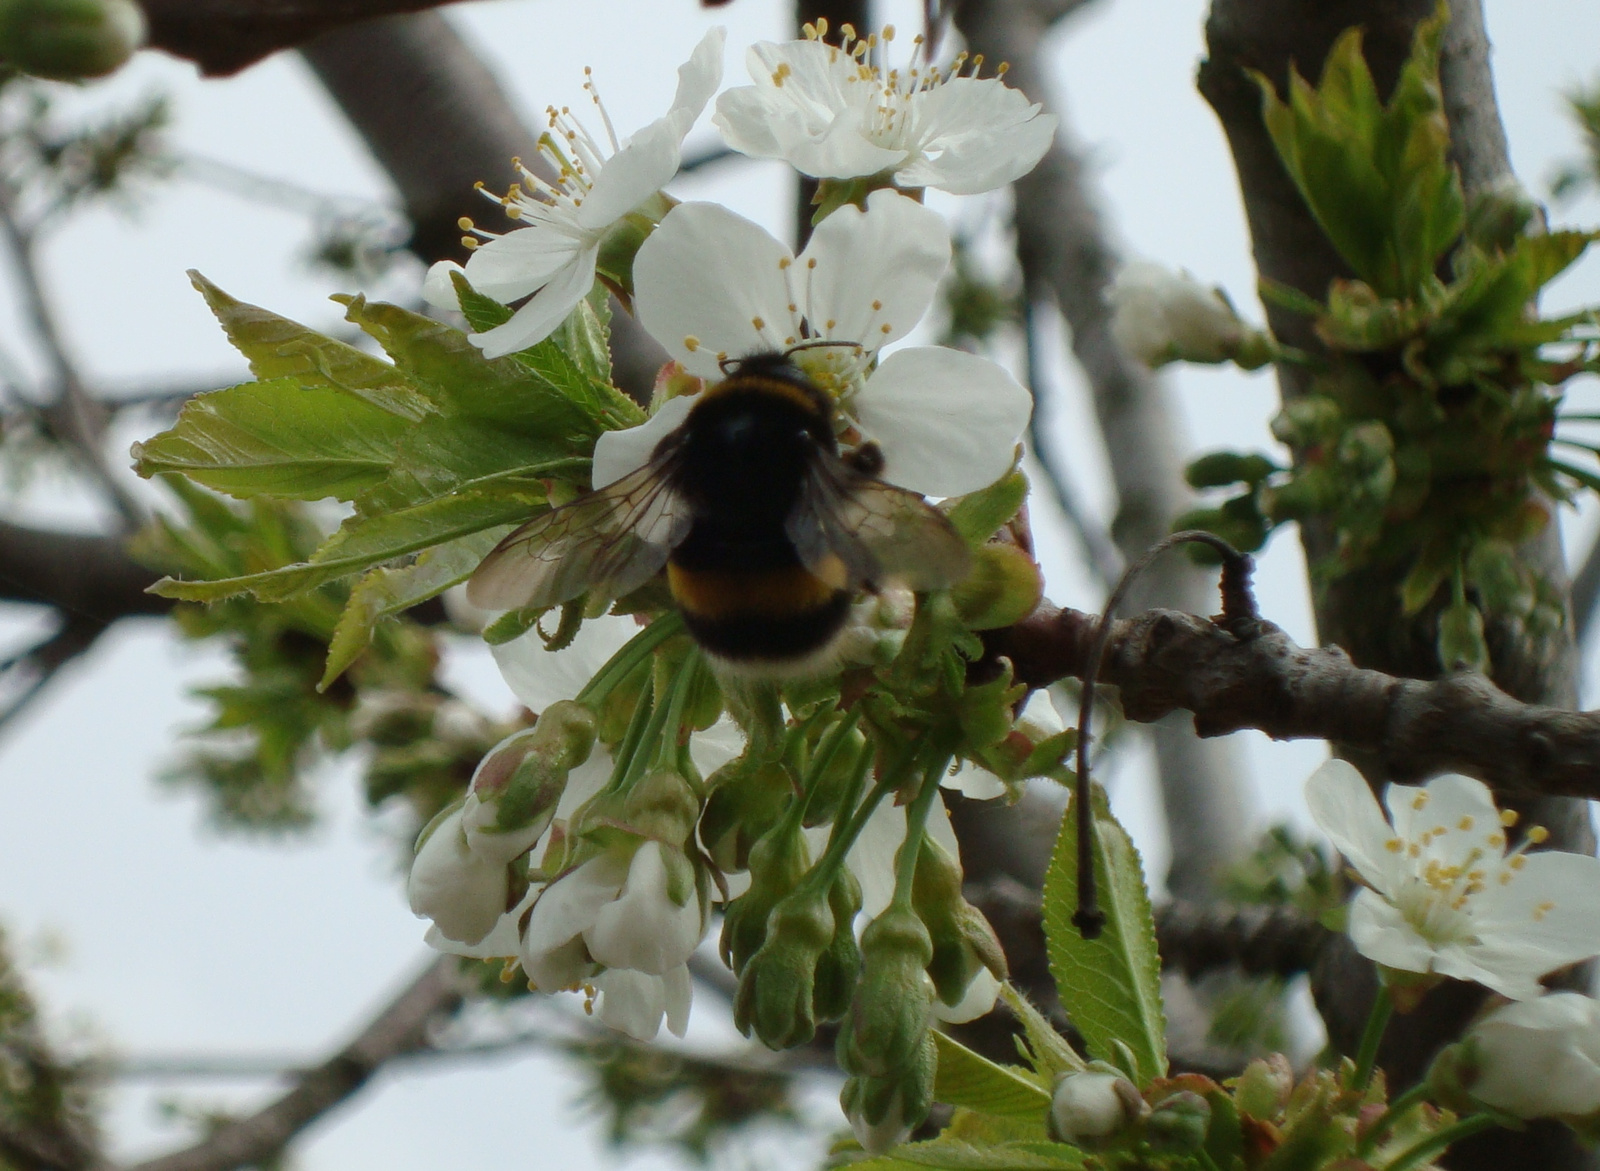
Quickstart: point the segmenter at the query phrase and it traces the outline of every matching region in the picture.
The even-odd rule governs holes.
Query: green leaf
[[[466,580],[511,527],[500,525],[423,551],[409,566],[371,569],[355,586],[330,640],[326,665],[318,690],[324,690],[370,645],[375,628],[381,620],[400,613]]]
[[[231,343],[245,356],[258,379],[292,378],[304,388],[342,389],[389,413],[415,421],[430,411],[430,404],[393,365],[274,313],[231,297],[192,269],[188,275],[222,325]]]
[[[380,482],[388,474],[397,446],[414,424],[344,390],[301,383],[287,376],[201,394],[185,403],[173,428],[133,447],[135,467],[141,477],[176,471],[206,486],[245,499],[258,495],[314,500],[331,496],[346,501]]]
[[[1037,1077],[1019,1069],[1002,1066],[969,1049],[944,1033],[932,1034],[939,1054],[934,1093],[935,1100],[987,1114],[1028,1118],[1036,1121],[1042,1133],[1051,1098],[1049,1091],[1038,1083]]]
[[[1009,981],[1001,984],[1000,997],[1022,1025],[1026,1039],[1026,1045],[1018,1041],[1019,1048],[1038,1074],[1045,1076],[1052,1081],[1061,1074],[1067,1072],[1080,1072],[1086,1068],[1086,1062],[1056,1030],[1049,1020],[1019,991]]]
[[[1071,1145],[1042,1141],[979,1146],[950,1139],[935,1139],[927,1142],[903,1144],[888,1154],[849,1164],[853,1171],[898,1171],[905,1168],[948,1168],[954,1171],[1051,1171],[1058,1168],[1078,1168],[1084,1166],[1086,1154]]]
[[[249,591],[262,601],[275,602],[289,599],[319,586],[397,558],[499,526],[521,522],[543,502],[541,495],[523,484],[459,493],[378,517],[353,517],[308,560],[265,572],[213,581],[179,581],[166,577],[151,587],[153,593],[186,601],[211,601]]]
[[[989,486],[959,498],[950,505],[947,514],[952,524],[971,547],[976,547],[984,543],[1017,514],[1027,496],[1029,485],[1021,470],[1014,469]]]
[[[1071,808],[1064,814],[1043,891],[1043,916],[1051,970],[1061,1002],[1095,1057],[1114,1061],[1117,1041],[1127,1045],[1138,1065],[1140,1085],[1166,1073],[1165,1022],[1159,984],[1160,967],[1151,908],[1138,853],[1122,827],[1114,820],[1097,790],[1095,801],[1096,848],[1095,868],[1101,905],[1108,919],[1099,938],[1085,941],[1071,921],[1077,904],[1076,853],[1076,816]]]

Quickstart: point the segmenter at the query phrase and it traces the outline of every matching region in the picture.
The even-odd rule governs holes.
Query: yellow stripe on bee
[[[736,392],[766,394],[786,399],[810,413],[815,414],[819,408],[817,398],[793,383],[782,379],[770,378],[754,374],[736,374],[708,388],[702,393],[705,399]]]
[[[843,564],[833,558],[823,571],[835,583],[798,566],[771,570],[689,570],[672,563],[668,564],[668,583],[674,599],[690,614],[710,619],[744,616],[782,617],[802,614],[827,604],[844,585],[846,578]]]

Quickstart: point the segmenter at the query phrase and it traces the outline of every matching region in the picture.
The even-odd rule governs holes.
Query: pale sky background
[[[350,768],[330,769],[321,790],[326,817],[317,832],[286,846],[217,837],[205,828],[199,802],[154,785],[179,730],[200,718],[185,689],[219,679],[227,667],[220,655],[177,644],[158,623],[123,624],[63,676],[0,743],[0,916],[58,1030],[129,1054],[261,1054],[318,1060],[427,958],[396,877],[393,832],[364,814]],[[183,274],[194,266],[235,295],[323,328],[340,321],[333,280],[299,261],[310,234],[303,218],[181,180],[163,187],[131,217],[106,210],[83,216],[49,245],[47,278],[76,352],[97,386],[230,378],[244,371]],[[1073,134],[1090,149],[1110,219],[1124,247],[1224,286],[1248,315],[1259,319],[1244,223],[1222,134],[1191,82],[1202,49],[1200,0],[1104,0],[1051,38],[1059,97]],[[311,1131],[295,1153],[305,1171],[374,1167],[403,1171],[474,1166],[609,1166],[617,1158],[572,1106],[576,1089],[559,1063],[522,1054],[479,1065],[445,1064],[394,1071]],[[680,62],[713,22],[729,26],[728,82],[740,83],[747,44],[785,35],[788,3],[742,0],[708,14],[684,0],[499,0],[446,10],[483,50],[529,114],[553,102],[579,106],[582,66],[590,63],[616,125],[625,134],[664,110]],[[278,56],[226,81],[201,81],[189,64],[146,53],[114,79],[72,99],[87,109],[159,89],[174,98],[176,147],[356,202],[390,200],[383,176],[296,56]],[[1600,70],[1600,22],[1591,0],[1488,0],[1499,92],[1519,175],[1540,192],[1556,162],[1579,153],[1577,132],[1561,113],[1558,91]],[[1276,402],[1270,377],[1184,368],[1171,378],[1194,447],[1272,448],[1266,425]],[[110,1098],[113,1151],[134,1157],[170,1147],[180,1134],[157,1110],[161,1098],[247,1108],[272,1090],[262,1082],[120,1085]],[[717,199],[785,234],[790,213],[786,173],[775,164],[734,162],[679,184],[680,196]],[[1320,744],[1278,745],[1244,734],[1260,825],[1287,817],[1305,823],[1299,785],[1324,754]],[[1102,517],[1111,505],[1074,370],[1061,364],[1051,383],[1069,392],[1054,408],[1080,493]],[[1313,639],[1298,545],[1286,535],[1266,552],[1258,578],[1264,612],[1304,643]],[[1146,851],[1149,874],[1165,870],[1159,812],[1135,752],[1113,774],[1116,804]],[[1072,606],[1095,600],[1070,545],[1049,516],[1037,519],[1052,597]],[[94,526],[91,510],[49,478],[4,504],[8,517]],[[484,653],[465,646],[450,665],[462,688],[498,707],[512,703]],[[1600,301],[1600,264],[1593,259],[1550,291],[1547,307]],[[751,1165],[811,1167],[819,1150],[779,1135]],[[41,627],[38,613],[0,606],[0,647],[18,646]],[[701,1001],[690,1040],[713,1043],[732,1034],[714,1003]],[[0,291],[0,347],[24,349],[13,293]],[[413,297],[421,267],[402,267],[379,293]],[[1600,200],[1558,209],[1556,222],[1600,221]],[[921,5],[894,3],[881,15],[911,28]],[[1568,519],[1576,547],[1586,548],[1591,518]],[[948,199],[936,205],[963,218],[984,209]],[[712,145],[716,133],[704,120],[689,145]],[[811,1097],[820,1118],[833,1109],[825,1088]],[[664,1156],[642,1156],[629,1167],[673,1166]]]

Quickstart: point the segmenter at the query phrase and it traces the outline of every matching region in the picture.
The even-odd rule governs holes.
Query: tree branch
[[[166,614],[174,603],[144,592],[160,576],[132,559],[118,538],[72,534],[28,528],[0,521],[0,600],[53,605],[66,613],[108,625],[121,617]]]
[[[1017,255],[1029,299],[1050,296],[1070,327],[1072,350],[1089,384],[1118,499],[1112,536],[1127,562],[1169,533],[1173,520],[1189,505],[1190,494],[1183,478],[1182,446],[1167,389],[1147,368],[1123,352],[1110,333],[1112,312],[1105,294],[1120,263],[1089,180],[1087,163],[1071,142],[1065,119],[1054,144],[1038,166],[1014,186]],[[1172,853],[1167,885],[1177,895],[1205,897],[1217,872],[1248,850],[1250,821],[1242,780],[1246,772],[1232,745],[1199,743],[1181,723],[1151,728]],[[1034,0],[964,0],[954,17],[970,49],[991,62],[1009,62],[1007,82],[1060,115],[1042,49],[1052,23],[1077,5]],[[1185,560],[1170,557],[1156,564],[1129,598],[1133,606],[1163,605],[1192,610],[1205,605],[1205,579]]]
[[[191,1147],[132,1166],[126,1171],[226,1171],[263,1164],[277,1155],[302,1130],[359,1090],[377,1069],[391,1059],[429,1047],[429,1028],[440,1015],[452,1011],[461,1003],[457,958],[443,955],[431,962],[418,978],[386,1005],[354,1041],[316,1068],[301,1076],[289,1091],[253,1115],[224,1125],[203,1141]]]
[[[1193,714],[1196,732],[1208,738],[1251,727],[1278,739],[1316,738],[1337,742],[1381,762],[1385,776],[1408,781],[1451,770],[1478,777],[1502,793],[1600,798],[1600,715],[1524,703],[1506,694],[1481,675],[1463,672],[1427,682],[1356,667],[1340,648],[1303,649],[1268,622],[1254,639],[1240,640],[1211,620],[1173,611],[1153,610],[1115,623],[1099,678],[1120,688],[1123,710],[1130,719],[1148,722],[1182,709]],[[1020,682],[1039,687],[1067,675],[1081,676],[1099,617],[1045,604],[1024,622],[985,637],[990,654],[1010,658]]]

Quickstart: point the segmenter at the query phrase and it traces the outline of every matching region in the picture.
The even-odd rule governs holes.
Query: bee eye
[[[865,476],[877,477],[882,471],[886,462],[880,446],[874,442],[869,441],[861,444],[843,458],[845,463]]]

